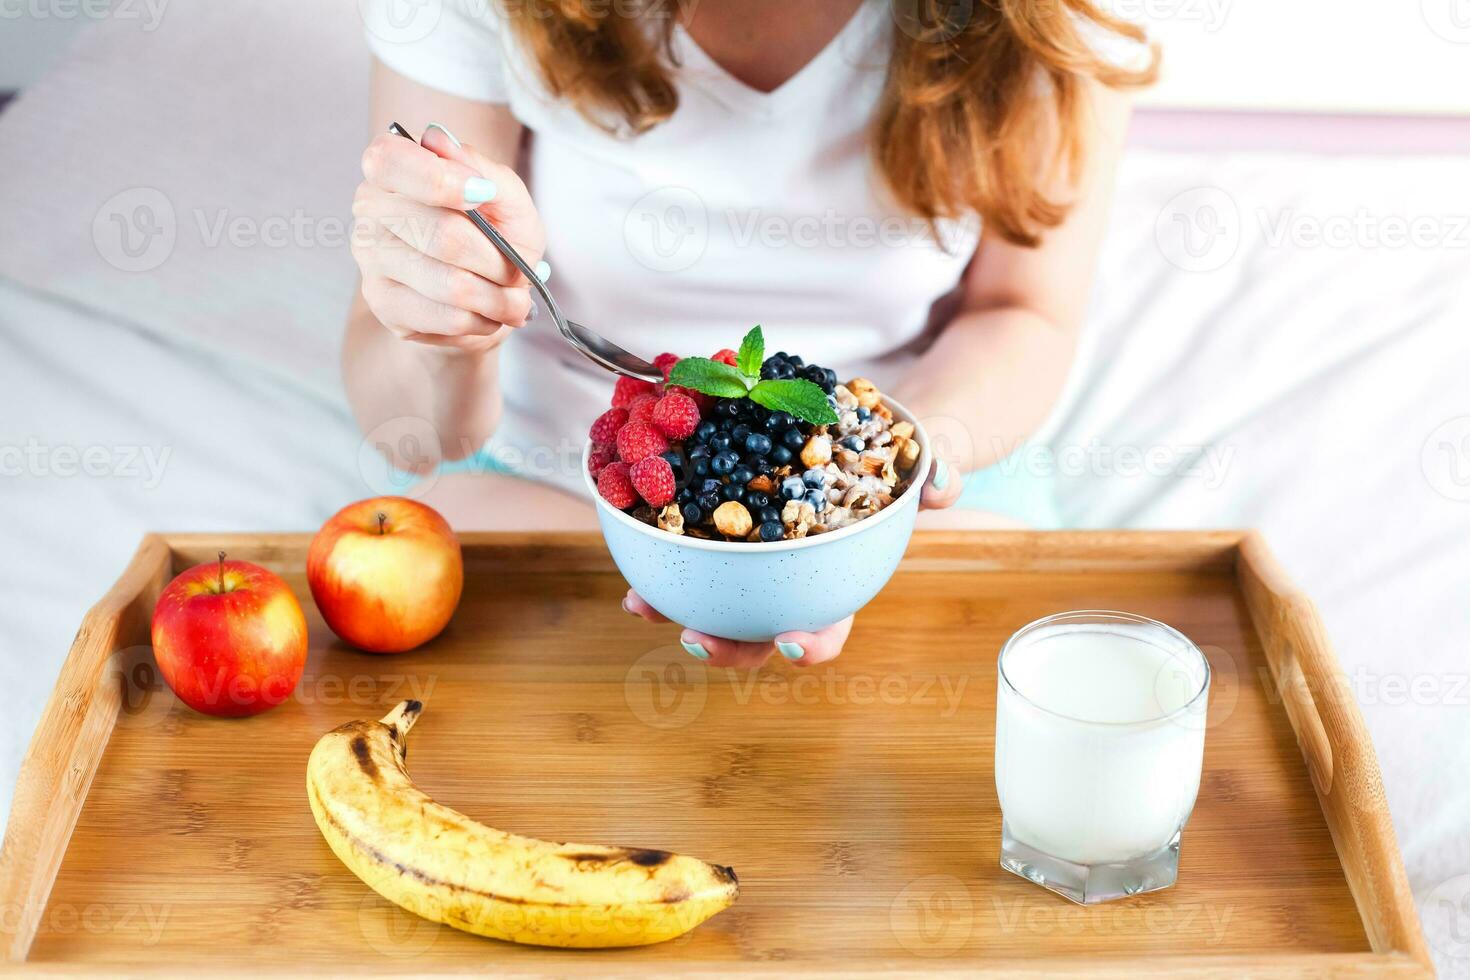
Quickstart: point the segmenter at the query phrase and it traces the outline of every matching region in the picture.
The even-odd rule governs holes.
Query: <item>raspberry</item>
[[[614,447],[610,445],[598,445],[593,448],[588,457],[588,469],[594,478],[598,477],[602,469],[616,459],[616,452]]]
[[[655,507],[662,507],[674,499],[676,489],[672,467],[662,456],[652,455],[634,464],[630,469],[630,478],[633,487],[648,504]]]
[[[634,505],[638,499],[629,475],[629,468],[624,462],[610,462],[600,472],[597,479],[598,493],[617,509],[625,509]]]
[[[654,366],[658,368],[662,373],[665,379],[667,379],[673,366],[681,359],[677,355],[670,353],[661,353],[653,361]]]
[[[611,404],[615,407],[626,408],[634,398],[642,394],[650,394],[654,392],[654,385],[649,382],[634,378],[621,376],[616,381]]]
[[[693,434],[700,421],[700,413],[698,407],[693,399],[681,393],[674,392],[665,394],[655,405],[652,411],[652,422],[662,432],[673,440],[684,440]]]
[[[690,397],[695,402],[701,417],[707,416],[713,409],[715,402],[713,397],[689,388],[666,384],[663,389],[665,394],[677,393]]]
[[[627,410],[627,419],[631,422],[651,422],[654,407],[659,400],[658,396],[654,394],[642,394],[634,398],[629,404]]]
[[[640,422],[630,422],[619,431],[616,441],[619,458],[625,463],[632,464],[650,456],[657,456],[668,450],[669,446],[665,436],[650,423]]]
[[[738,357],[735,351],[727,348],[721,350],[713,355],[712,359],[726,364],[730,366],[737,366],[738,362]]]
[[[628,410],[621,408],[610,408],[596,419],[589,430],[590,440],[595,444],[601,446],[611,445],[615,440],[618,431],[628,422],[630,414]]]

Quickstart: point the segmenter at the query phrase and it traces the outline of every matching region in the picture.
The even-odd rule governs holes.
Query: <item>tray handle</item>
[[[1401,859],[1372,740],[1347,680],[1343,676],[1315,604],[1295,587],[1276,561],[1259,532],[1251,531],[1240,540],[1237,573],[1252,617],[1300,745],[1370,943],[1376,952],[1405,952],[1433,971]]]
[[[124,574],[84,617],[22,762],[4,842],[0,847],[0,907],[9,912],[0,919],[0,961],[23,962],[28,955],[73,829],[118,716],[123,693],[112,659],[118,650],[148,644],[153,605],[170,576],[172,556],[166,542],[156,535],[145,536]]]

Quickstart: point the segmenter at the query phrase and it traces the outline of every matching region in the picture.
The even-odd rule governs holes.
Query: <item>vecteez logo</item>
[[[1206,186],[1187,190],[1170,199],[1159,213],[1155,227],[1155,240],[1162,254],[1171,265],[1188,272],[1210,272],[1222,268],[1233,258],[1240,244],[1242,232],[1240,211],[1233,198],[1220,188]]]
[[[890,905],[890,928],[895,939],[904,949],[917,956],[932,957],[950,956],[962,949],[970,939],[975,923],[974,907],[968,887],[958,878],[948,875],[931,875],[911,881],[895,897]]]
[[[691,189],[683,187],[662,187],[645,194],[634,203],[625,217],[624,236],[626,246],[635,260],[648,269],[658,272],[678,272],[690,268],[703,256],[709,240],[709,216],[702,198]]]
[[[920,0],[891,0],[891,13],[894,23],[904,34],[917,41],[931,43],[943,43],[951,40],[963,31],[972,21],[974,14],[974,0],[946,0],[932,6]]]
[[[145,272],[158,268],[171,256],[177,240],[178,224],[175,209],[169,198],[155,187],[133,187],[117,193],[102,204],[94,215],[92,230],[93,243],[103,260],[118,270],[126,272]]]
[[[358,0],[359,12],[368,33],[380,41],[391,44],[411,44],[427,38],[439,25],[443,12],[443,0]]]
[[[1470,44],[1470,0],[1420,0],[1421,14],[1425,22],[1433,33],[1444,40],[1454,44]]]
[[[170,0],[0,0],[0,21],[25,19],[39,21],[113,20],[139,22],[144,33],[150,33],[158,29]]]
[[[1460,502],[1470,501],[1470,414],[1451,419],[1438,426],[1427,438],[1421,450],[1421,467],[1424,477],[1432,489],[1447,499]]]
[[[682,728],[696,720],[704,710],[708,696],[708,683],[706,671],[692,662],[678,646],[663,646],[650,651],[633,662],[624,677],[624,702],[640,721],[652,728],[666,730]]]

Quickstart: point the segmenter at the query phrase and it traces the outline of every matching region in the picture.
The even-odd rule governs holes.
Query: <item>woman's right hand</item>
[[[500,231],[544,281],[550,271],[541,260],[545,245],[544,226],[525,186],[513,170],[462,144],[440,126],[429,126],[420,145],[387,132],[370,142],[362,157],[363,180],[354,196],[352,253],[362,273],[362,296],[377,319],[398,337],[421,344],[470,351],[486,351],[498,345],[510,329],[524,325],[533,311],[529,282],[462,213],[475,208]]]

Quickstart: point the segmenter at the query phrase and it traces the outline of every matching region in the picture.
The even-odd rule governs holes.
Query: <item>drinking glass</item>
[[[999,654],[995,762],[996,785],[1003,816],[1001,866],[1077,903],[1092,904],[1165,888],[1176,881],[1181,832],[1193,808],[1200,783],[1210,674],[1209,663],[1200,649],[1180,632],[1158,621],[1122,612],[1091,610],[1054,614],[1023,627],[1008,640]]]

